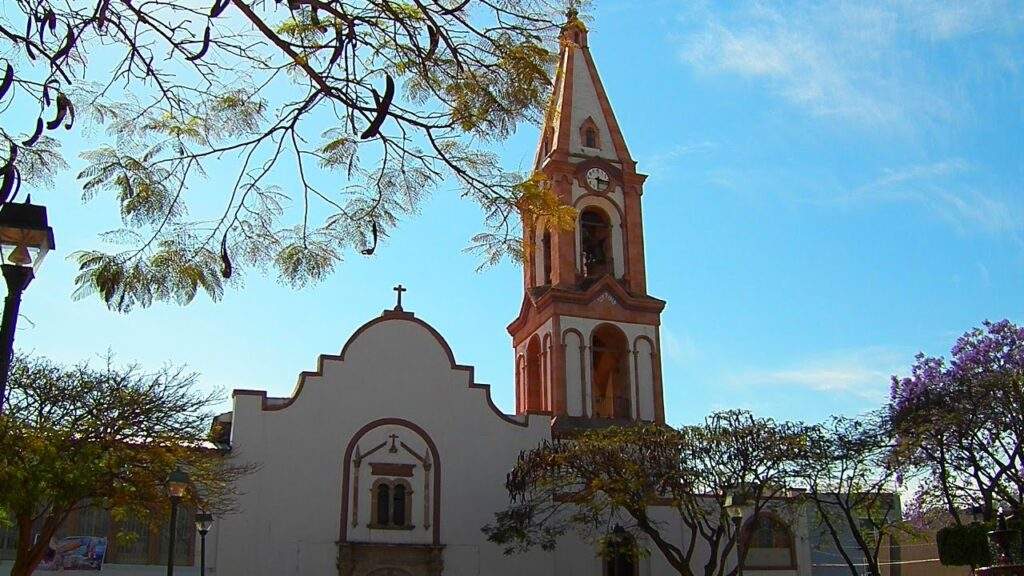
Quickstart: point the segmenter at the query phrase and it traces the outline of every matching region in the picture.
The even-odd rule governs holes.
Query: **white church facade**
[[[261,391],[235,390],[229,419],[232,456],[259,463],[260,470],[242,481],[239,513],[221,518],[212,562],[222,576],[291,575],[393,576],[610,575],[592,544],[569,538],[554,550],[507,556],[480,531],[509,502],[503,481],[520,452],[572,429],[634,421],[665,422],[659,327],[664,302],[647,294],[641,200],[645,176],[637,172],[592,60],[583,23],[572,18],[563,31],[551,109],[543,128],[535,162],[561,200],[579,211],[575,231],[526,230],[534,249],[524,268],[525,293],[519,315],[509,326],[515,352],[516,414],[504,414],[492,403],[488,386],[475,383],[473,367],[461,365],[438,330],[399,305],[362,325],[335,356],[321,356],[316,371],[303,373],[291,397],[271,398]],[[784,550],[764,551],[770,565],[748,568],[747,574],[795,575],[811,574],[805,528],[792,527]],[[630,569],[637,576],[673,574],[654,547]],[[685,530],[668,509],[652,511],[665,522],[664,533],[686,538]],[[704,559],[696,558],[694,569],[702,571]]]

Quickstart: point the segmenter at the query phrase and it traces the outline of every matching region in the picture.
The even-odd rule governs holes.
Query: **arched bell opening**
[[[589,206],[580,213],[580,223],[581,261],[583,274],[587,277],[595,277],[614,272],[613,262],[612,231],[611,220],[605,212],[597,207]]]
[[[631,418],[630,380],[628,362],[628,346],[625,334],[613,325],[605,324],[594,330],[591,340],[591,378],[593,409],[593,416],[600,418]]]

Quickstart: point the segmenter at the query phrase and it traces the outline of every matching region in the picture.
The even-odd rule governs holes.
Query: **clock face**
[[[586,182],[591,189],[601,192],[606,191],[610,185],[610,176],[601,168],[595,167],[590,169],[586,173]]]

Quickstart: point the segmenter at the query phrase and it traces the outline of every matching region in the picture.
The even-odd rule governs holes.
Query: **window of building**
[[[394,486],[392,501],[392,508],[391,512],[392,524],[396,526],[404,526],[407,524],[406,519],[406,491],[405,486],[399,484]]]
[[[605,418],[631,418],[631,408],[628,363],[628,349],[625,335],[616,327],[606,324],[597,328],[592,335],[591,350],[591,372],[593,411],[594,417]]]
[[[379,483],[376,488],[376,511],[374,524],[381,525],[385,525],[390,524],[390,485],[386,483]]]
[[[748,527],[748,532],[746,565],[751,568],[790,568],[796,565],[795,552],[792,533],[789,527],[779,519],[771,515],[763,514],[752,520]]]
[[[581,257],[584,276],[594,277],[613,272],[612,257],[612,232],[609,217],[602,211],[593,207],[588,207],[582,211],[580,216],[581,236]]]
[[[579,128],[579,134],[583,147],[594,149],[601,149],[601,143],[600,132],[596,123],[592,117],[588,117],[581,124]]]
[[[401,479],[378,479],[374,484],[372,490],[373,507],[370,527],[377,529],[408,529],[412,528],[409,516],[411,505],[412,490],[406,481]]]

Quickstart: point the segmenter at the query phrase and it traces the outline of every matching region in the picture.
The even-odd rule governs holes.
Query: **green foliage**
[[[115,200],[123,228],[112,233],[124,247],[92,246],[74,255],[80,265],[76,295],[99,296],[110,308],[123,312],[158,302],[189,303],[201,292],[217,300],[246,269],[274,270],[281,281],[296,288],[317,282],[336,269],[350,250],[369,255],[403,219],[416,216],[421,202],[445,178],[459,185],[462,197],[483,207],[485,232],[472,241],[487,263],[523,255],[519,217],[531,178],[505,169],[489,148],[525,122],[538,121],[549,99],[550,73],[564,6],[549,0],[468,1],[457,10],[443,2],[327,0],[282,8],[277,3],[217,2],[204,18],[188,3],[167,2],[143,11],[129,3],[92,0],[83,8],[47,1],[15,3],[13,19],[28,22],[28,31],[16,26],[0,41],[9,43],[15,105],[44,112],[16,132],[24,132],[45,118],[48,131],[22,149],[16,164],[26,183],[46,183],[67,167],[60,155],[56,126],[87,130],[96,147],[82,155],[83,199],[102,209],[106,193]],[[46,27],[51,17],[76,31],[67,39]],[[12,136],[5,125],[0,131],[9,148],[27,138]],[[219,175],[217,188],[203,181],[211,172]],[[107,57],[94,60],[97,45]],[[41,54],[48,66],[32,65]]]
[[[992,555],[990,550],[987,532],[991,528],[981,523],[970,523],[972,524],[950,526],[939,530],[935,536],[941,563],[947,566],[970,566],[975,567],[988,566],[992,565]]]
[[[806,445],[804,425],[780,423],[741,411],[727,411],[712,414],[701,424],[675,429],[663,425],[649,424],[582,430],[570,437],[543,444],[522,454],[506,481],[511,505],[496,514],[493,522],[482,529],[490,541],[502,546],[506,554],[520,553],[536,547],[550,551],[562,534],[572,531],[602,547],[612,526],[620,523],[628,534],[639,533],[646,535],[671,566],[683,575],[693,574],[691,564],[701,543],[716,552],[706,559],[706,574],[722,574],[735,551],[736,528],[724,509],[725,494],[742,489],[756,514],[770,505],[782,512],[785,500],[779,499]],[[673,510],[694,538],[680,543],[675,533],[662,533],[666,526],[648,515],[651,505]]]
[[[97,369],[85,364],[65,367],[41,358],[18,356],[12,366],[7,400],[0,421],[0,509],[17,526],[29,526],[41,536],[34,542],[18,542],[15,573],[30,573],[49,540],[72,510],[87,506],[100,506],[112,510],[115,516],[145,512],[160,522],[167,502],[163,481],[177,467],[187,470],[194,486],[186,498],[193,505],[220,512],[230,510],[234,497],[233,482],[252,467],[239,466],[209,444],[210,407],[218,400],[213,394],[199,394],[195,389],[196,375],[169,366],[154,372],[144,372],[136,366],[116,367],[109,357],[105,366]]]
[[[134,259],[125,255],[112,255],[97,251],[84,251],[74,253],[80,270],[76,278],[77,287],[73,297],[80,299],[97,293],[110,309],[127,313],[136,306],[148,306],[154,301],[167,301],[186,304],[192,300],[201,288],[214,299],[219,298],[223,290],[223,282],[220,269],[221,262],[218,256],[205,247],[195,248],[171,239],[161,241],[145,260]]]

